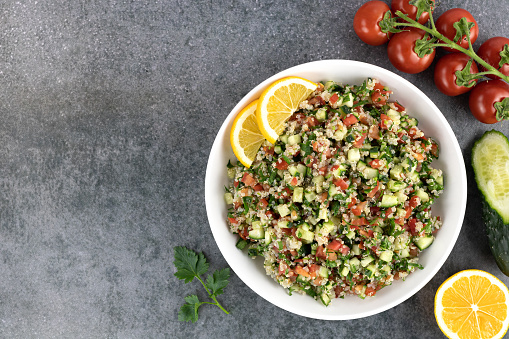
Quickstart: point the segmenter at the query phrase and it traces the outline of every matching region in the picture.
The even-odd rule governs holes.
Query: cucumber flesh
[[[414,241],[415,244],[421,251],[427,248],[433,243],[434,239],[434,237],[432,236],[426,236],[418,238]]]
[[[509,141],[506,136],[499,132],[493,130],[485,133],[481,139],[476,142],[472,150],[472,165],[474,169],[477,184],[486,201],[501,217],[505,224],[509,224]]]

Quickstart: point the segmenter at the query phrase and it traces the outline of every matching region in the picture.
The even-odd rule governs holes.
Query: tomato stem
[[[486,75],[490,74],[498,76],[507,82],[509,82],[509,77],[502,73],[497,69],[485,61],[475,53],[469,36],[467,36],[469,47],[467,50],[446,37],[437,30],[435,26],[431,11],[429,11],[430,17],[431,28],[421,24],[400,11],[396,11],[395,15],[406,21],[407,22],[394,22],[394,27],[400,26],[405,27],[414,27],[422,30],[437,38],[441,43],[432,44],[435,47],[448,47],[454,49],[467,55],[488,70],[481,75]]]

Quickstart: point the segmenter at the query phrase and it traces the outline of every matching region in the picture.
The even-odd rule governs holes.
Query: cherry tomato
[[[475,26],[470,29],[470,39],[472,44],[475,42],[478,36],[479,32],[478,24],[472,15],[467,10],[460,8],[453,8],[443,13],[436,21],[435,25],[437,30],[446,37],[451,40],[453,40],[456,34],[456,28],[452,25],[463,17],[467,18],[467,21],[475,24]],[[458,40],[457,44],[464,48],[468,48],[468,41],[465,35]],[[456,52],[457,50],[448,47],[444,47],[445,50],[451,52]]]
[[[379,23],[383,18],[384,14],[390,10],[389,6],[382,1],[374,0],[375,1],[370,1],[362,5],[357,11],[354,17],[353,26],[356,33],[362,41],[370,45],[377,46],[386,43],[389,39],[388,35],[382,32]]]
[[[504,63],[500,68],[499,63],[501,58],[500,53],[503,49],[505,45],[509,45],[509,39],[504,37],[494,37],[485,41],[480,47],[477,53],[481,58],[489,64],[497,69],[502,73],[509,76],[509,63]],[[492,79],[496,79],[500,77],[490,74],[486,75]],[[486,68],[481,65],[480,66],[481,71],[486,71]]]
[[[409,3],[411,1],[409,0],[392,0],[391,5],[392,12],[394,13],[399,10],[400,11],[410,17],[411,19],[416,20],[417,11],[417,7]],[[422,24],[426,23],[429,19],[429,13],[427,12],[423,12],[419,18],[418,22]],[[432,0],[433,4],[436,1]]]
[[[459,52],[447,54],[440,58],[436,64],[434,72],[434,81],[437,88],[443,93],[449,96],[456,96],[469,91],[472,89],[464,86],[458,86],[456,83],[457,78],[455,74],[456,71],[464,69],[470,59],[470,57],[463,53]],[[471,74],[479,72],[477,66],[474,61],[471,66],[470,70]]]
[[[435,50],[431,53],[420,58],[414,50],[416,40],[423,38],[425,32],[417,29],[413,29],[411,30],[405,31],[395,34],[390,40],[387,48],[388,58],[394,67],[403,72],[412,74],[421,72],[428,68],[434,59],[435,54]]]
[[[501,80],[497,79],[498,80],[490,80],[479,83],[469,95],[469,106],[471,111],[475,118],[481,122],[488,124],[492,124],[498,122],[496,115],[497,113],[494,104],[501,101],[505,98],[509,98],[509,84],[508,84]],[[509,114],[507,107],[506,110],[502,115],[503,119],[507,119]]]

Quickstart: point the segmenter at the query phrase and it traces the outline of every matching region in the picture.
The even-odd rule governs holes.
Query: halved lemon
[[[482,270],[464,270],[448,278],[439,288],[435,296],[435,316],[440,329],[448,338],[467,339],[473,338],[477,339],[498,338],[503,338],[509,326],[509,292],[507,286],[496,277]]]
[[[256,155],[261,145],[265,139],[260,130],[257,124],[256,115],[256,111],[258,100],[255,100],[248,105],[240,112],[239,112],[234,121],[230,133],[230,140],[233,151],[239,161],[245,166],[249,168],[256,157]]]
[[[317,84],[308,80],[298,77],[288,77],[279,80],[273,83],[264,91],[260,97],[256,115],[259,127],[261,132],[266,139],[274,145],[279,136],[285,130],[285,123],[298,108],[300,103],[306,99],[317,87]]]

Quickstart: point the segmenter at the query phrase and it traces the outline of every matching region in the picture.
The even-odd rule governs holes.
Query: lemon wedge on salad
[[[232,148],[236,157],[245,167],[249,168],[256,157],[256,155],[260,147],[265,140],[257,124],[256,111],[258,100],[255,100],[245,107],[242,111],[238,113],[232,125],[230,133],[230,140]]]
[[[264,137],[270,142],[274,144],[285,128],[285,123],[299,107],[299,104],[303,101],[317,88],[317,84],[308,80],[294,76],[281,79],[273,83],[261,94],[256,112],[256,116],[260,130]]]

